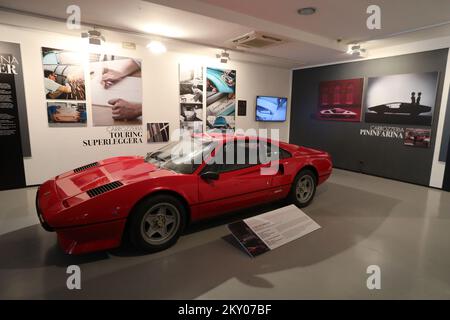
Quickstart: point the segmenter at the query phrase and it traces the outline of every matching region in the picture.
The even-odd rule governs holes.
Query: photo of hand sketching
[[[133,103],[120,98],[116,99],[112,99],[107,102],[112,105],[112,115],[113,119],[118,120],[131,120],[136,118],[142,115],[142,103]]]
[[[117,60],[113,67],[116,68],[104,68],[101,79],[101,83],[104,89],[107,90],[113,87],[127,77],[136,73],[140,73],[141,69],[140,63],[132,59],[125,59],[121,60]],[[118,97],[107,101],[112,107],[112,116],[114,120],[132,120],[142,116],[142,103],[129,101]]]

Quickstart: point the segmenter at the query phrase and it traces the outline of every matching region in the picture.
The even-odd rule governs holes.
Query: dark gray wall
[[[407,55],[327,66],[293,71],[290,135],[290,142],[296,144],[328,151],[332,156],[335,167],[351,170],[423,185],[429,185],[433,154],[435,137],[445,72],[448,49],[438,50]],[[359,78],[365,78],[364,87],[366,89],[368,77],[396,74],[440,71],[432,128],[432,144],[430,148],[419,148],[404,146],[402,139],[392,139],[379,137],[361,136],[360,129],[367,129],[372,124],[364,123],[364,114],[362,122],[358,123],[326,121],[315,120],[312,115],[316,113],[319,95],[319,85],[320,81]],[[386,125],[405,128],[411,126],[399,125]],[[412,126],[416,128],[421,126]]]

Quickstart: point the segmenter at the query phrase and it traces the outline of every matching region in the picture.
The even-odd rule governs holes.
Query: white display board
[[[249,254],[253,257],[268,251],[273,250],[285,244],[302,237],[320,228],[318,224],[301,210],[294,205],[290,205],[285,207],[275,210],[228,225],[228,227],[234,236]]]

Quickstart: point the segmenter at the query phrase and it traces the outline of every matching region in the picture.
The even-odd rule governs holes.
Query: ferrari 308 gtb
[[[125,234],[135,246],[150,252],[166,249],[175,243],[188,223],[268,202],[287,199],[300,207],[306,207],[315,196],[316,186],[324,182],[331,175],[332,165],[329,153],[263,138],[218,134],[200,134],[167,145],[143,157],[139,156],[116,157],[89,164],[59,175],[41,185],[37,191],[36,204],[39,219],[44,229],[56,232],[60,246],[67,254],[78,254],[119,247]]]

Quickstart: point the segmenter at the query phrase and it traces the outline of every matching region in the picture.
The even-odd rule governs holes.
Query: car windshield
[[[156,165],[160,167],[184,174],[192,174],[202,163],[203,159],[210,154],[217,144],[218,143],[211,139],[191,137],[187,139],[185,138],[177,142],[173,142],[153,152],[147,154],[145,161]]]

